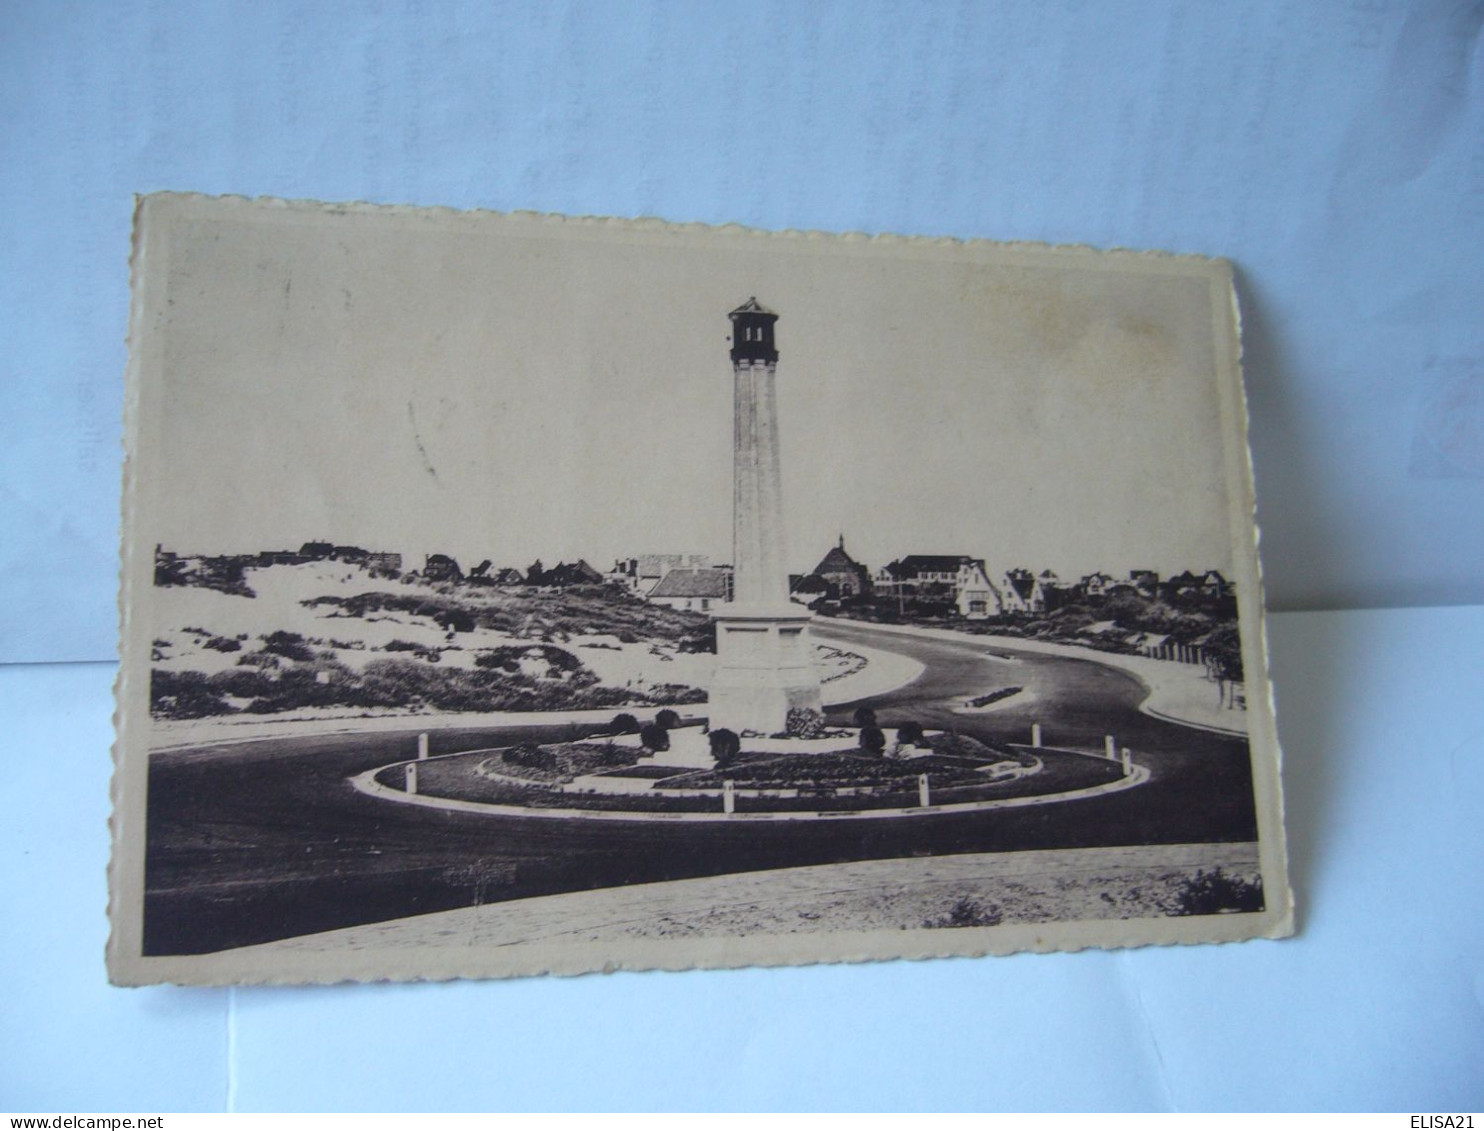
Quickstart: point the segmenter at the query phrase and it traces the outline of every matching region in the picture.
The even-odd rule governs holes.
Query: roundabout
[[[1088,799],[1137,787],[1149,781],[1149,770],[1126,755],[1022,745],[994,745],[949,732],[893,732],[891,755],[862,750],[859,730],[839,729],[813,740],[748,738],[745,749],[722,764],[711,759],[699,727],[677,728],[667,750],[650,753],[631,735],[604,736],[577,743],[467,750],[432,758],[403,760],[363,771],[350,780],[357,791],[384,801],[490,816],[619,821],[734,822],[904,818],[970,813]],[[902,733],[919,741],[903,744]]]
[[[1001,665],[972,642],[890,637],[867,626],[828,626],[830,638],[892,647],[923,666],[910,685],[868,697],[888,733],[914,719],[927,731],[954,729],[997,749],[1017,749],[1038,719],[1047,721],[1047,748],[1034,753],[1046,765],[1112,765],[1092,755],[1108,731],[1135,751],[1139,787],[1051,794],[1047,768],[982,804],[921,806],[910,791],[890,819],[830,815],[819,798],[806,816],[753,816],[723,817],[720,797],[704,798],[705,815],[651,815],[583,809],[581,795],[553,794],[543,806],[405,796],[404,781],[380,784],[375,776],[414,761],[420,727],[225,740],[158,751],[151,757],[145,924],[147,954],[202,953],[438,911],[600,888],[863,861],[1133,845],[1247,843],[1257,839],[1247,743],[1151,717],[1138,709],[1146,693],[1132,677],[1084,660],[1025,654],[1017,680],[1034,689],[1034,702],[965,719],[950,708],[999,678]],[[434,727],[422,774],[450,755],[594,740],[605,743],[601,724],[520,722]],[[829,709],[831,729],[844,729],[859,701]],[[1042,795],[1022,802],[1010,789]]]

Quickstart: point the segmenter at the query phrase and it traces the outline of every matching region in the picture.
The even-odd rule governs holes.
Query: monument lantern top
[[[774,345],[774,324],[778,319],[778,314],[761,305],[755,297],[750,297],[748,301],[729,313],[733,326],[731,358],[734,364],[758,362],[776,364],[779,355]]]

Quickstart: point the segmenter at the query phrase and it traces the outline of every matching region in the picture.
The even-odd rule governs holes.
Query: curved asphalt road
[[[146,875],[145,954],[200,953],[363,923],[541,894],[759,869],[888,857],[1108,845],[1237,841],[1257,839],[1247,742],[1165,722],[1138,711],[1145,690],[1134,677],[1095,662],[984,644],[905,636],[850,622],[815,621],[815,634],[837,644],[856,642],[911,656],[926,666],[918,680],[898,690],[831,710],[831,721],[845,723],[858,705],[871,705],[887,727],[910,718],[998,742],[1028,742],[1031,722],[1042,721],[1048,745],[1101,749],[1103,733],[1113,733],[1152,773],[1146,786],[1091,799],[985,813],[927,816],[898,821],[683,824],[524,820],[389,804],[356,792],[346,779],[364,770],[413,755],[416,731],[274,739],[156,753],[150,760]],[[542,739],[573,738],[582,731],[561,727],[441,729],[430,736],[434,754]],[[950,706],[1010,684],[1028,692],[996,712],[956,715]]]

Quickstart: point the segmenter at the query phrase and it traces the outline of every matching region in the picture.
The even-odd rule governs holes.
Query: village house
[[[1199,581],[1199,587],[1203,596],[1212,599],[1220,599],[1230,596],[1232,592],[1232,586],[1218,570],[1207,570]]]
[[[999,615],[1002,609],[1000,594],[986,574],[983,561],[975,559],[961,565],[956,584],[957,589],[956,602],[959,615],[968,619],[985,619],[992,615]]]
[[[1014,568],[1004,574],[1000,586],[1001,603],[1004,613],[1039,614],[1054,610],[1067,602],[1069,592],[1076,592],[1060,585],[1058,574],[1049,569],[1036,576],[1025,568]]]
[[[987,578],[984,560],[962,555],[908,555],[889,564],[878,571],[874,581],[876,590],[883,595],[920,602],[953,605],[961,615],[978,619],[997,614],[1001,606],[999,591]]]
[[[509,567],[494,567],[490,561],[484,561],[470,571],[466,579],[471,583],[486,587],[500,587],[521,586],[526,583],[525,576],[517,569]]]
[[[368,570],[375,574],[387,576],[395,576],[401,573],[403,559],[401,553],[391,552],[369,552],[365,564]]]
[[[952,588],[958,576],[960,566],[969,559],[960,555],[909,555],[885,565],[878,571],[874,581],[877,588],[888,594],[925,600],[939,599],[946,601],[952,598]]]
[[[1115,579],[1110,575],[1101,571],[1097,571],[1082,578],[1079,584],[1082,594],[1089,597],[1102,596],[1115,584]]]
[[[439,582],[462,581],[463,573],[456,560],[449,556],[440,553],[430,555],[426,557],[422,575],[425,580]]]
[[[690,611],[707,612],[731,599],[732,575],[731,569],[693,568],[670,569],[656,586],[647,595],[649,601],[671,608]]]
[[[1006,613],[1021,614],[1032,614],[1044,611],[1044,596],[1041,592],[1035,576],[1030,570],[1022,568],[1013,568],[1004,573],[1000,586],[1002,608]]]
[[[1157,571],[1145,569],[1132,569],[1129,574],[1129,580],[1134,589],[1139,595],[1148,599],[1153,599],[1158,596],[1160,576]]]
[[[544,573],[538,584],[560,587],[579,585],[598,585],[603,583],[605,577],[584,560],[580,559],[574,563],[561,563]]]
[[[312,560],[295,551],[282,550],[284,551],[261,551],[255,557],[255,564],[259,566],[290,565],[302,564],[308,561]]]
[[[871,590],[871,577],[867,568],[853,559],[846,551],[842,533],[836,547],[831,548],[816,566],[810,576],[825,584],[825,594],[833,600],[847,600],[868,595]]]
[[[1170,577],[1161,587],[1161,594],[1165,599],[1192,602],[1221,611],[1232,612],[1235,608],[1235,587],[1218,570],[1205,570],[1200,576],[1188,570]]]
[[[1201,579],[1187,570],[1172,576],[1164,583],[1163,589],[1165,597],[1184,597],[1189,598],[1199,596],[1201,587]]]
[[[641,595],[648,595],[669,571],[676,569],[708,569],[713,567],[709,555],[695,553],[645,554],[617,560],[613,569],[605,576],[605,580],[622,585]]]

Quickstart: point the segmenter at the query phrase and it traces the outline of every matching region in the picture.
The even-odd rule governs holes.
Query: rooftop
[[[650,598],[680,597],[727,598],[728,572],[718,569],[674,569],[669,571],[654,589],[649,594]]]
[[[734,317],[740,314],[754,313],[778,317],[776,312],[761,305],[754,295],[740,306],[729,313],[729,317]]]

